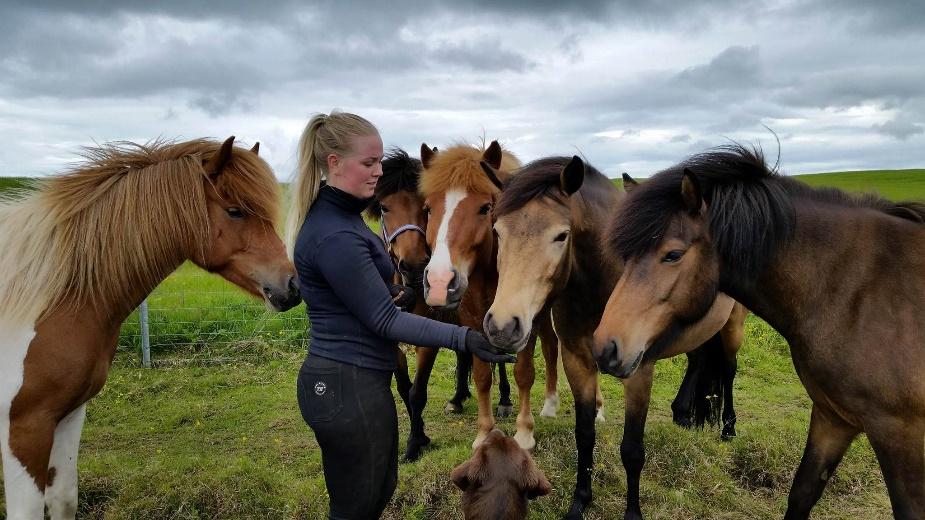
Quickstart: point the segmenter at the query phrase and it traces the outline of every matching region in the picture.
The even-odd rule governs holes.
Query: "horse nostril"
[[[452,274],[453,276],[448,284],[447,288],[449,292],[454,292],[458,290],[460,284],[459,277],[457,271],[453,268]]]
[[[486,333],[490,336],[496,334],[497,328],[494,323],[492,312],[488,312],[485,317],[483,321],[483,328]]]
[[[512,318],[514,324],[512,334],[512,338],[519,339],[522,335],[522,330],[521,321],[519,317],[516,316]]]
[[[405,260],[401,259],[398,263],[398,270],[402,273],[409,273],[411,270],[409,266]]]
[[[298,290],[298,286],[296,282],[296,278],[293,274],[288,277],[287,283],[287,287],[290,293],[291,292],[297,292]]]

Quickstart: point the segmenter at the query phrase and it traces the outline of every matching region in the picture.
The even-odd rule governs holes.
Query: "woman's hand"
[[[490,343],[486,336],[481,333],[470,329],[466,334],[465,345],[466,350],[482,360],[486,362],[495,363],[512,363],[516,362],[516,357],[512,355],[505,353]]]
[[[410,312],[414,309],[416,302],[416,296],[414,290],[409,286],[398,284],[393,284],[390,288],[390,293],[396,306],[398,306],[403,312]]]

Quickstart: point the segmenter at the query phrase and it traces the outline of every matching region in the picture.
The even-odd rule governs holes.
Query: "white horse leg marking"
[[[72,520],[76,517],[78,492],[77,460],[80,438],[85,417],[86,403],[84,403],[63,419],[58,425],[55,431],[54,440],[49,463],[49,470],[50,476],[53,468],[53,476],[46,485],[45,498],[51,520]]]
[[[430,287],[427,303],[431,305],[445,305],[448,295],[447,291],[448,285],[452,278],[453,266],[448,244],[448,234],[449,224],[458,205],[467,195],[466,190],[449,190],[445,195],[445,211],[438,232],[433,254],[426,268],[428,280]]]
[[[543,407],[540,413],[540,417],[551,417],[553,418],[557,416],[557,412],[560,402],[559,397],[557,393],[551,393],[546,396]]]
[[[24,358],[35,333],[32,326],[11,326],[7,324],[0,324],[0,353],[4,360],[0,365],[0,453],[2,453],[4,484],[8,520],[41,520],[44,515],[44,501],[42,492],[24,466],[12,453],[9,440],[11,402],[22,386],[24,369]]]

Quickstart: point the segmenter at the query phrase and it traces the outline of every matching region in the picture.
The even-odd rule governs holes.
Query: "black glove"
[[[416,296],[414,290],[409,286],[398,284],[393,284],[390,288],[390,293],[396,306],[398,306],[402,311],[409,312],[414,309],[416,302]]]
[[[504,353],[490,343],[486,336],[481,333],[470,329],[467,332],[465,340],[465,349],[477,357],[486,362],[495,363],[512,363],[516,362],[516,357],[512,355]]]

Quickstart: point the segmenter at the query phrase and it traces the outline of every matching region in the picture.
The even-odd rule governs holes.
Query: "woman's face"
[[[329,184],[359,198],[363,199],[372,197],[378,180],[382,173],[383,144],[378,134],[358,136],[351,139],[351,149],[345,156],[339,156],[334,154],[328,155]]]

